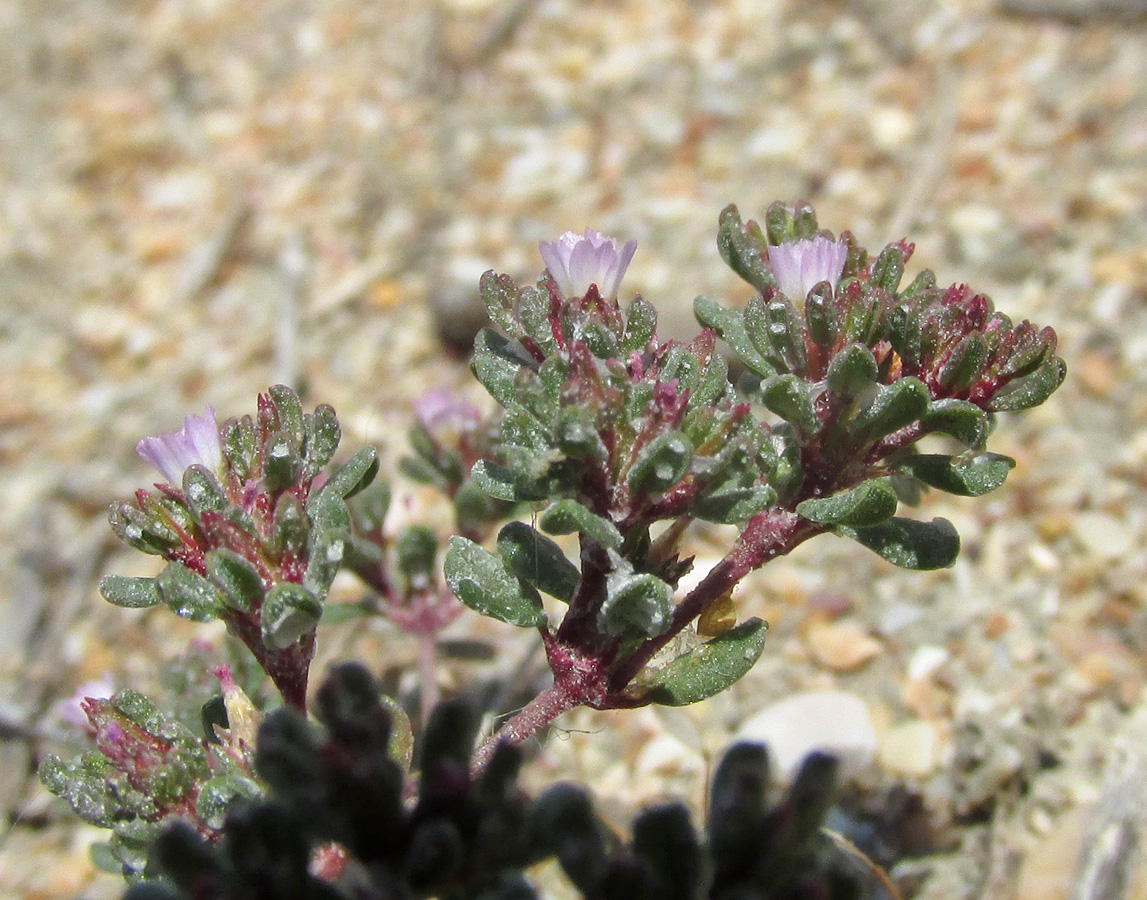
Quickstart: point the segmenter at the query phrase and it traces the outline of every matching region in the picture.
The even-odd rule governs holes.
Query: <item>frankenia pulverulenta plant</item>
[[[995,413],[1036,407],[1057,388],[1066,373],[1051,329],[1013,322],[965,284],[941,288],[929,270],[901,285],[913,245],[901,240],[872,257],[846,232],[839,238],[819,229],[811,206],[777,204],[769,208],[763,228],[729,207],[721,214],[718,247],[728,265],[759,292],[742,311],[699,297],[694,310],[704,330],[689,344],[657,338],[655,308],[640,296],[622,309],[616,298],[619,281],[634,251],[592,231],[540,245],[548,270],[536,285],[519,286],[509,276],[486,273],[480,287],[493,325],[478,336],[471,370],[504,411],[496,460],[478,460],[471,472],[475,485],[499,500],[535,504],[538,527],[514,520],[501,529],[494,551],[464,537],[453,537],[445,563],[446,578],[463,602],[485,615],[541,632],[554,682],[496,732],[477,754],[480,767],[502,740],[521,741],[566,710],[582,705],[605,709],[693,703],[726,689],[747,672],[762,652],[766,625],[756,618],[737,623],[729,593],[745,575],[821,533],[849,537],[905,569],[932,569],[951,565],[960,541],[950,522],[899,517],[896,510],[924,485],[964,496],[980,496],[1001,486],[1014,461],[985,449]],[[681,557],[681,539],[693,520],[739,525],[740,534],[721,560],[687,593],[677,590],[692,561]],[[955,454],[922,453],[917,442],[934,434],[948,435],[964,447]],[[717,340],[723,340],[746,370],[734,388]],[[577,535],[577,562],[569,559],[550,536]],[[564,603],[555,622],[542,605],[542,592]]]
[[[112,604],[137,608],[164,605],[194,622],[219,618],[247,649],[281,695],[297,746],[307,746],[308,677],[320,621],[378,612],[421,640],[423,713],[433,704],[434,637],[465,605],[484,615],[539,632],[554,680],[470,755],[473,732],[456,729],[450,785],[483,791],[509,750],[570,709],[692,704],[728,688],[749,670],[764,650],[765,622],[737,619],[731,591],[748,573],[821,533],[844,535],[907,569],[938,569],[955,561],[960,542],[951,524],[896,516],[924,485],[968,497],[999,488],[1014,463],[986,449],[994,413],[1038,406],[1059,386],[1065,374],[1051,330],[1013,322],[965,285],[940,288],[929,271],[900,286],[912,246],[901,240],[871,258],[847,232],[838,239],[819,229],[811,207],[770,207],[763,228],[726,209],[717,241],[724,260],[759,292],[742,311],[699,297],[694,307],[703,329],[690,343],[658,339],[654,307],[639,296],[622,309],[616,296],[635,248],[589,230],[540,245],[547,271],[536,284],[520,286],[507,276],[487,272],[479,285],[493,324],[477,338],[472,370],[500,408],[489,417],[453,395],[434,390],[419,402],[405,474],[439,488],[454,505],[456,533],[443,556],[441,536],[421,524],[387,531],[390,489],[374,479],[379,461],[370,447],[332,468],[341,430],[330,406],[306,414],[293,391],[278,385],[259,398],[257,414],[218,422],[213,410],[187,419],[181,431],[142,440],[137,449],[165,479],[110,510],[111,526],[126,544],[167,561],[157,578],[105,577],[100,590]],[[149,841],[175,819],[185,819],[199,840],[218,845],[227,816],[279,785],[251,759],[260,713],[223,667],[220,703],[205,706],[201,729],[168,716],[130,690],[84,706],[96,749],[74,764],[48,759],[41,778],[86,820],[114,830],[109,854],[128,877],[149,876]],[[736,525],[739,533],[724,557],[688,591],[680,587],[693,562],[682,554],[686,532],[695,521]],[[358,700],[343,713],[388,747],[374,750],[401,764],[407,798],[428,772],[406,772],[412,738],[402,707],[381,697],[402,739],[395,742]],[[370,592],[362,603],[327,604],[331,582],[342,568],[356,575]],[[728,796],[758,806],[760,777],[742,775]],[[964,448],[954,453],[920,452],[918,442],[929,435],[946,435]],[[745,372],[733,383],[717,341],[726,344]],[[424,715],[423,760],[438,734],[434,716]],[[432,791],[440,812],[472,800]],[[554,538],[578,542],[573,560]],[[592,878],[586,895],[606,896]],[[334,793],[312,801],[341,805]]]

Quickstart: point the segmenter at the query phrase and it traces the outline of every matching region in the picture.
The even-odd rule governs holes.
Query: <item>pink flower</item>
[[[803,301],[814,286],[825,281],[835,290],[847,258],[848,249],[845,243],[824,237],[817,237],[778,245],[770,245],[768,252],[768,264],[779,290],[794,302]]]
[[[539,242],[539,249],[549,272],[563,295],[569,298],[585,296],[591,285],[596,285],[599,292],[606,299],[615,300],[621,280],[636,250],[637,244],[633,239],[619,249],[616,239],[607,237],[588,227],[583,235],[567,232],[553,242]]]
[[[160,472],[170,485],[179,485],[187,468],[196,464],[201,464],[213,472],[219,472],[222,462],[222,448],[215,410],[209,405],[204,416],[187,416],[180,431],[167,433],[142,439],[137,445],[137,453]]]

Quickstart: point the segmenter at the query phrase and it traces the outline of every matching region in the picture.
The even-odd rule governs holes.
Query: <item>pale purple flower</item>
[[[768,265],[781,292],[794,302],[803,301],[814,286],[826,280],[835,291],[847,258],[848,248],[844,242],[832,240],[826,237],[816,237],[777,245],[770,245],[768,249]]]
[[[621,280],[635,252],[638,243],[632,239],[619,249],[617,240],[607,237],[588,227],[583,235],[568,231],[553,242],[539,242],[539,250],[550,274],[565,297],[583,297],[592,285],[596,285],[599,292],[606,299],[615,300]]]
[[[74,728],[82,728],[87,726],[89,721],[82,702],[88,699],[108,699],[115,693],[115,687],[110,675],[105,672],[99,679],[88,681],[81,685],[71,696],[57,701],[51,706],[51,712],[54,718]]]
[[[204,416],[189,416],[185,418],[183,428],[178,431],[145,438],[137,444],[137,453],[160,472],[170,485],[181,485],[184,472],[192,465],[199,464],[214,472],[220,471],[223,457],[219,429],[214,408],[209,405]]]

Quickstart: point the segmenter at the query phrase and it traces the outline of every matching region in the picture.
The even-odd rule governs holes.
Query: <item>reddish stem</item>
[[[475,753],[471,774],[477,776],[489,761],[498,745],[504,742],[517,745],[535,735],[561,714],[582,705],[598,706],[606,699],[609,659],[582,653],[546,632],[542,632],[550,667],[554,674],[554,682],[531,701],[483,742]]]
[[[622,691],[650,660],[708,607],[750,572],[776,557],[786,554],[826,528],[785,509],[769,509],[750,518],[732,549],[685,598],[676,608],[670,628],[663,634],[646,642],[614,671],[610,679],[610,694]]]

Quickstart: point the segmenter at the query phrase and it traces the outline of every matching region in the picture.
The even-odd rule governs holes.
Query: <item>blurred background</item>
[[[640,244],[621,293],[640,292],[660,308],[669,335],[691,337],[694,295],[742,304],[751,292],[722,265],[714,246],[718,211],[735,201],[748,219],[776,200],[809,199],[828,230],[850,229],[870,250],[905,235],[917,243],[911,270],[933,267],[942,283],[969,282],[1011,315],[1056,327],[1069,381],[1044,409],[1002,421],[996,449],[1019,459],[1006,487],[985,502],[928,499],[924,512],[954,519],[967,549],[954,571],[903,575],[845,542],[816,541],[744,588],[738,609],[768,618],[775,629],[761,664],[732,693],[678,715],[577,713],[544,749],[539,778],[590,772],[620,816],[661,795],[703,796],[707,765],[745,717],[797,689],[836,689],[863,697],[881,740],[851,811],[889,842],[905,888],[922,896],[1066,898],[1080,847],[1112,815],[1112,777],[1102,772],[1113,747],[1142,745],[1147,608],[1147,8],[1132,0],[1053,1],[547,0],[6,0],[0,17],[0,896],[115,898],[122,884],[89,863],[90,830],[41,788],[32,773],[42,754],[80,749],[57,702],[100,677],[163,696],[161,661],[193,647],[209,659],[224,636],[161,612],[113,610],[94,589],[101,574],[154,574],[153,561],[118,548],[106,525],[106,506],[152,480],[133,445],[213,403],[223,417],[253,411],[256,392],[282,381],[341,412],[346,451],[373,442],[392,473],[414,399],[431,386],[451,385],[476,398],[464,361],[482,315],[474,286],[488,267],[530,280],[542,270],[536,242],[588,226]],[[360,655],[377,667],[409,663],[414,650],[384,624],[326,640],[323,655]],[[462,617],[457,634],[492,642],[530,639]],[[719,536],[700,535],[699,556],[719,554]],[[446,691],[462,676],[444,668]]]

